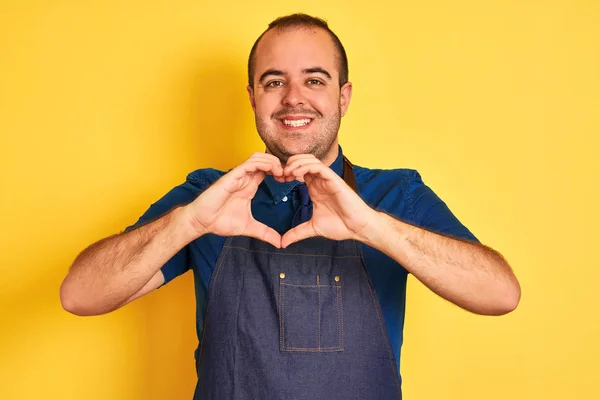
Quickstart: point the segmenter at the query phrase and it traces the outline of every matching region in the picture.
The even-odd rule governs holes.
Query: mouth
[[[298,130],[306,128],[311,125],[314,119],[307,117],[296,117],[298,116],[290,117],[289,116],[278,120],[285,129],[292,130]]]

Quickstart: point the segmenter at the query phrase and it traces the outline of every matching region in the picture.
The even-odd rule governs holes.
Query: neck
[[[320,161],[324,164],[330,167],[337,158],[339,154],[339,149],[337,140],[336,139],[331,148],[322,160]]]

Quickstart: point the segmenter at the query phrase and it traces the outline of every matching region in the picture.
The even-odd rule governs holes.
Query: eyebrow
[[[316,73],[324,75],[330,81],[332,78],[330,73],[324,69],[320,67],[313,67],[311,68],[307,68],[302,70],[302,74],[314,74]],[[286,74],[285,72],[280,70],[274,69],[269,69],[262,74],[257,82],[262,83],[268,75],[280,76],[285,76]]]
[[[267,76],[271,75],[280,76],[284,76],[285,74],[283,71],[274,69],[270,69],[266,71],[259,77],[258,83],[262,83]]]
[[[324,75],[329,80],[333,79],[332,78],[330,73],[324,69],[320,67],[314,67],[312,68],[304,69],[301,71],[305,74],[311,74],[318,73]]]

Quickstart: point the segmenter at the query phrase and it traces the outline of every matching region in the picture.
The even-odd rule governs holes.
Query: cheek
[[[331,94],[323,94],[320,96],[315,96],[311,101],[311,106],[324,115],[327,115],[337,111],[339,107],[339,99],[337,95]]]
[[[264,119],[270,119],[272,114],[277,110],[278,104],[280,104],[280,99],[276,95],[272,94],[264,95],[264,94],[259,97],[257,97],[255,103],[256,111],[257,115]]]

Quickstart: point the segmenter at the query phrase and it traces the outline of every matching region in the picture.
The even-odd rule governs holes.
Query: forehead
[[[259,76],[268,69],[275,69],[284,71],[291,74],[299,72],[307,68],[320,67],[326,69],[336,81],[338,77],[336,58],[337,52],[333,41],[325,30],[317,27],[300,27],[281,30],[276,28],[269,31],[262,37],[256,49],[255,68],[255,76]]]

